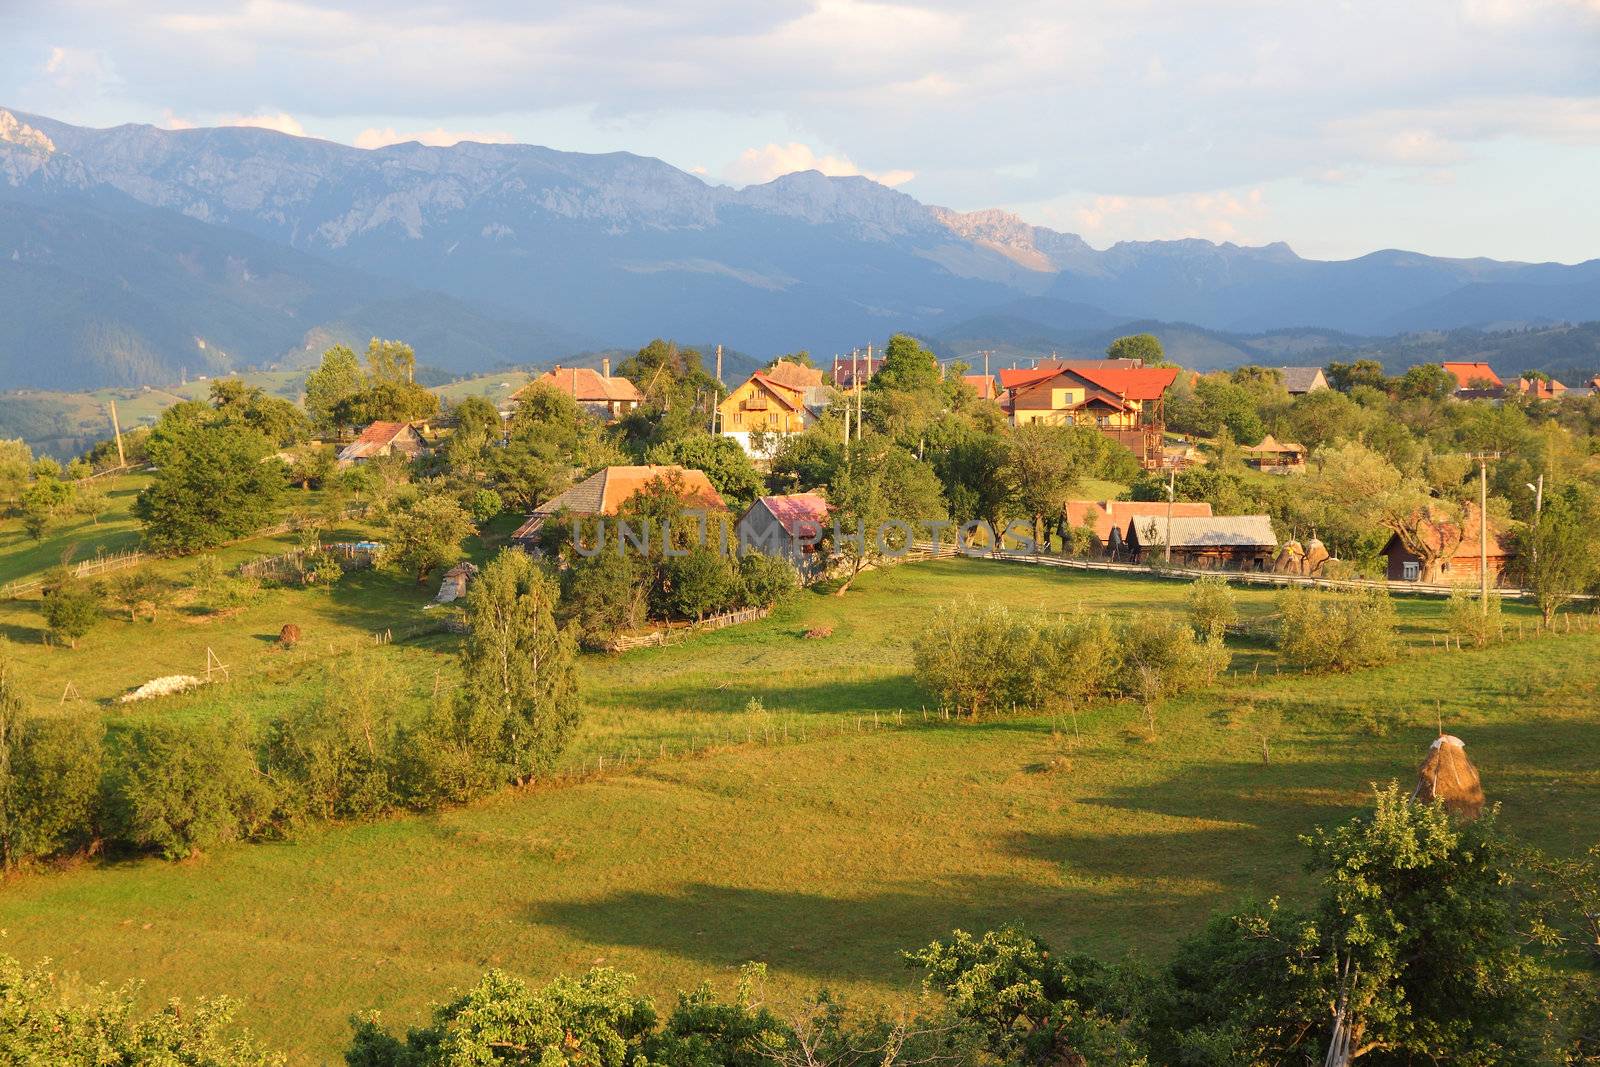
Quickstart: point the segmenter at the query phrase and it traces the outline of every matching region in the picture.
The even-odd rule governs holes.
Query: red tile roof
[[[1114,394],[1133,401],[1151,401],[1159,399],[1165,390],[1173,384],[1178,373],[1178,368],[1071,368],[1070,372]]]
[[[1503,382],[1488,364],[1483,362],[1444,362],[1441,367],[1456,378],[1458,390],[1469,388],[1471,382],[1479,380],[1487,380],[1497,387],[1503,386]]]
[[[366,459],[378,454],[382,449],[392,444],[396,438],[412,426],[409,422],[375,421],[367,426],[356,439],[340,451],[338,459],[342,461]]]
[[[1046,380],[1055,376],[1061,372],[1060,368],[1051,367],[1047,368],[1003,369],[999,371],[1001,388],[1008,390],[1018,388]]]

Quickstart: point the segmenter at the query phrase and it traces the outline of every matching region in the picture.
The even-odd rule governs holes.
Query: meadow
[[[903,1003],[915,990],[896,953],[948,932],[1018,922],[1064,946],[1113,958],[1128,952],[1159,956],[1221,906],[1303,888],[1297,835],[1360,810],[1373,782],[1408,779],[1440,724],[1464,737],[1509,828],[1540,846],[1570,853],[1594,843],[1593,800],[1600,782],[1600,682],[1593,671],[1600,635],[1552,635],[1461,653],[1436,647],[1443,607],[1435,600],[1398,601],[1409,655],[1394,666],[1334,678],[1281,673],[1261,639],[1238,640],[1234,670],[1215,689],[1167,703],[1151,742],[1136,708],[1112,703],[1069,715],[1016,715],[969,723],[926,717],[909,659],[917,622],[933,605],[973,595],[1025,610],[1181,611],[1183,584],[954,559],[866,574],[845,598],[808,591],[766,620],[619,657],[584,657],[585,722],[567,765],[577,779],[508,793],[448,814],[308,830],[288,842],[235,846],[184,863],[91,859],[20,877],[0,890],[0,950],[30,961],[44,956],[86,981],[144,978],[148,1000],[224,992],[245,998],[245,1018],[298,1062],[336,1060],[350,1011],[376,1007],[401,1024],[494,965],[539,979],[601,963],[633,972],[661,998],[708,977],[726,984],[747,959],[769,964],[769,1000],[788,1006],[823,984],[864,1003]],[[317,661],[146,708],[138,714],[265,713],[315,693]],[[422,687],[454,670],[452,638],[370,647]],[[132,656],[150,625],[106,623],[78,653],[48,651],[45,664]],[[388,613],[381,571],[347,593],[280,591],[285,598],[351,597],[354,612]],[[1270,592],[1240,591],[1246,621],[1271,613]],[[594,773],[595,756],[631,751],[645,761]],[[129,643],[94,652],[122,624]]]

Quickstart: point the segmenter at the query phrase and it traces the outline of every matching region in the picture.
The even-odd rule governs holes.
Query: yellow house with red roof
[[[814,422],[831,397],[822,372],[787,361],[780,361],[765,370],[756,372],[729,393],[718,406],[718,428],[720,433],[736,440],[751,455],[766,456],[780,438],[802,432]]]

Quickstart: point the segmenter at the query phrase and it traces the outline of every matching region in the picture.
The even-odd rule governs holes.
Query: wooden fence
[[[339,560],[343,569],[348,571],[372,566],[378,546],[362,543],[340,542],[293,549],[277,555],[258,558],[240,565],[237,570],[238,576],[253,579],[280,580],[289,576],[298,576],[304,573],[306,557],[321,553],[329,555]]]
[[[764,618],[771,612],[770,607],[762,608],[747,608],[715,616],[697,622],[653,630],[643,635],[618,635],[605,647],[612,652],[622,652],[644,647],[653,647],[671,643],[696,633],[710,632],[731,626]]]
[[[89,577],[132,567],[152,558],[151,554],[141,550],[127,550],[121,552],[102,555],[70,565],[66,568],[68,575],[75,578]],[[0,588],[0,597],[15,597],[39,589],[45,583],[45,575],[16,580]]]

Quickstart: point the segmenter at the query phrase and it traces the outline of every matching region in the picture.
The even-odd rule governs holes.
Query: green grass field
[[[1301,891],[1299,833],[1358,811],[1372,781],[1409,780],[1439,722],[1464,737],[1510,827],[1543,846],[1570,852],[1595,842],[1592,802],[1600,782],[1600,684],[1593,669],[1600,635],[1549,636],[1466,653],[1434,650],[1438,602],[1399,602],[1412,654],[1394,666],[1344,677],[1277,675],[1265,649],[1245,646],[1220,688],[1163,707],[1159,741],[1145,739],[1137,708],[1100,706],[1077,718],[1019,717],[967,724],[923,720],[908,653],[917,618],[931,605],[972,594],[1027,610],[1178,610],[1183,585],[989,562],[945,561],[867,574],[844,599],[809,592],[770,619],[661,648],[583,663],[588,715],[573,757],[721,742],[693,757],[669,757],[565,786],[532,788],[449,814],[313,830],[290,842],[237,846],[186,863],[87,861],[17,879],[0,891],[0,950],[29,960],[44,957],[89,981],[144,977],[148,998],[226,992],[247,998],[246,1019],[299,1061],[335,1060],[350,1011],[374,1006],[404,1024],[491,965],[539,978],[601,962],[635,972],[659,996],[709,976],[727,981],[746,959],[769,963],[772,999],[785,1004],[822,984],[874,1003],[909,996],[913,980],[895,954],[951,930],[1022,922],[1060,944],[1107,955],[1163,953],[1211,912],[1244,897]],[[161,706],[176,715],[269,706],[313,693],[310,662],[273,681],[245,681]],[[451,668],[451,644],[444,638],[377,649],[420,683]],[[1246,614],[1269,612],[1270,595],[1243,593]],[[802,632],[832,624],[832,637],[808,641]]]

